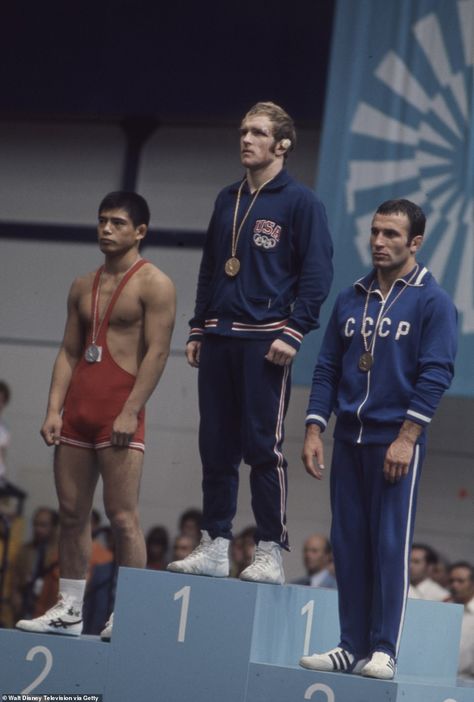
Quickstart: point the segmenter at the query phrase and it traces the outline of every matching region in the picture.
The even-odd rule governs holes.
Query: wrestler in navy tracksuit
[[[283,424],[290,393],[290,369],[273,364],[264,358],[273,340],[278,337],[298,350],[304,334],[317,327],[320,308],[329,291],[332,279],[332,245],[324,209],[312,191],[296,182],[284,169],[261,190],[246,219],[240,235],[236,255],[242,267],[235,277],[228,276],[223,267],[230,256],[234,212],[240,182],[222,190],[217,198],[205,242],[198,283],[196,304],[189,340],[202,340],[199,368],[200,450],[203,467],[203,527],[212,537],[232,538],[231,528],[237,505],[238,469],[242,459],[251,466],[250,479],[253,509],[257,526],[257,540],[272,541],[288,547],[286,523],[287,464],[282,452]],[[242,191],[237,221],[239,227],[253,197],[245,182]]]
[[[360,659],[380,650],[396,659],[400,641],[409,582],[409,557],[413,531],[418,483],[425,450],[424,429],[417,442],[408,475],[395,483],[388,482],[383,475],[384,458],[389,445],[397,438],[402,423],[407,419],[424,427],[429,424],[443,393],[449,386],[452,379],[457,342],[457,313],[452,301],[426,268],[420,264],[410,274],[395,281],[384,303],[374,271],[339,294],[329,322],[315,369],[306,422],[319,424],[323,431],[333,410],[336,416],[331,474],[331,501],[333,520],[331,536],[338,584],[341,633],[340,645]],[[373,341],[373,366],[367,372],[358,368],[359,358]]]

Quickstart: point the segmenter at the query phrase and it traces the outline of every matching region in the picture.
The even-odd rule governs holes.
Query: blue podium
[[[96,637],[82,637],[78,638],[56,635],[42,635],[4,629],[0,631],[0,699],[5,699],[8,694],[32,696],[40,692],[56,694],[104,694],[110,654],[110,647]]]
[[[396,678],[388,682],[337,673],[319,673],[301,669],[297,661],[304,654],[333,647],[338,641],[337,592],[330,590],[288,585],[279,586],[132,569],[120,569],[112,640],[109,645],[94,637],[67,638],[0,629],[0,695],[64,694],[103,695],[103,702],[294,702],[309,700],[316,702],[474,702],[474,688],[455,684],[462,610],[461,606],[409,600]]]

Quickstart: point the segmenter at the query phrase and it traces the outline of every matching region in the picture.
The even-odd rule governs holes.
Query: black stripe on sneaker
[[[339,665],[339,670],[344,673],[347,669],[347,665],[345,660],[342,654],[343,654],[343,650],[341,649],[335,653],[336,658],[338,659]]]
[[[70,627],[81,623],[83,619],[79,619],[76,621],[64,621],[63,619],[59,618],[55,620],[54,619],[49,621],[49,625],[52,627],[57,628],[64,628],[66,629]]]
[[[396,670],[395,669],[395,663],[394,659],[390,657],[387,663],[387,666],[391,668],[392,671]]]
[[[333,664],[333,668],[336,672],[339,668],[338,667],[338,661],[336,658],[335,654],[331,653],[328,653],[329,657],[331,660]]]
[[[343,657],[345,665],[345,668],[344,668],[346,671],[350,669],[351,665],[351,661],[350,660],[347,652],[343,649],[341,649],[340,652],[342,657]]]

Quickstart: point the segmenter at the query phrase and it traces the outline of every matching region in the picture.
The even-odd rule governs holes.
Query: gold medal
[[[366,350],[360,357],[358,364],[358,366],[361,371],[367,372],[371,369],[374,360],[372,354]]]
[[[240,261],[236,256],[237,247],[241,231],[244,224],[260,192],[272,179],[266,181],[258,187],[248,207],[238,228],[237,227],[237,220],[242,190],[246,180],[244,179],[240,184],[237,195],[236,204],[234,210],[231,245],[231,256],[226,260],[224,268],[226,274],[230,277],[234,277],[239,273],[241,265]]]
[[[235,277],[239,273],[240,267],[240,263],[239,259],[232,255],[225,263],[225,271],[227,275],[231,277]]]

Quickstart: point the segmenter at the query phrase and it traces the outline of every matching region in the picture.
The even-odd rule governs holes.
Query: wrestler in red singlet
[[[83,448],[103,449],[112,445],[111,439],[113,423],[129,396],[135,382],[135,376],[121,368],[114,360],[107,345],[107,331],[114,306],[122,290],[132,276],[148,261],[140,258],[126,274],[113,294],[100,325],[95,344],[102,349],[101,361],[97,363],[87,361],[84,355],[75,367],[65,401],[63,413],[63,422],[60,439],[62,443]],[[128,445],[129,448],[144,451],[144,430],[145,408],[138,414],[138,424],[136,432]],[[104,269],[103,265],[96,273],[93,285],[91,319],[94,320],[96,302],[101,274]],[[92,342],[92,324],[87,337],[86,349]]]

